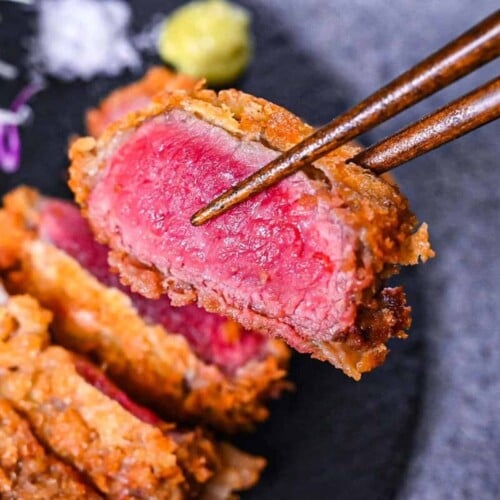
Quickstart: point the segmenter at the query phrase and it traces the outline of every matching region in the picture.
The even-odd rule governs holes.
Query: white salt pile
[[[38,70],[64,80],[81,79],[88,80],[99,74],[115,76],[127,68],[133,69],[140,66],[140,56],[128,37],[128,28],[131,16],[130,7],[121,0],[41,0],[38,4],[38,33],[32,47],[31,59]]]

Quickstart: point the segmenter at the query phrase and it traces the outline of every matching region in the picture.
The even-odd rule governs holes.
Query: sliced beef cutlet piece
[[[117,276],[111,273],[107,264],[107,249],[95,241],[86,221],[75,206],[65,201],[46,198],[27,188],[19,188],[5,197],[5,208],[0,211],[5,237],[10,245],[0,243],[0,261],[3,252],[8,290],[17,293],[30,293],[54,313],[53,332],[58,343],[99,360],[111,377],[138,400],[154,407],[169,418],[208,424],[226,432],[247,429],[268,416],[266,404],[271,397],[276,397],[289,383],[285,381],[289,352],[281,341],[267,338],[258,333],[246,331],[232,321],[192,305],[174,308],[166,296],[156,300],[146,299],[120,284]]]
[[[106,378],[105,374],[86,359],[57,346],[50,346],[47,328],[51,315],[30,296],[14,296],[7,299],[0,309],[0,397],[5,399],[26,418],[38,439],[56,455],[85,475],[100,492],[111,498],[185,499],[202,497],[216,500],[229,498],[233,489],[250,487],[257,480],[264,465],[263,459],[244,454],[236,449],[232,462],[228,460],[227,445],[218,443],[200,430],[182,431],[173,424],[165,423],[149,410],[136,404]],[[245,461],[247,468],[238,475],[232,475],[231,470]],[[220,488],[221,480],[225,487]]]
[[[95,500],[102,498],[98,493],[85,483],[84,479],[73,469],[45,450],[32,433],[28,422],[19,415],[6,400],[0,399],[0,498],[7,500],[79,500],[84,499]]]
[[[137,111],[148,106],[155,95],[165,90],[165,92],[183,89],[188,90],[192,89],[197,85],[197,81],[191,77],[173,72],[163,67],[153,67],[147,72],[143,78],[136,82],[118,89],[114,91],[101,102],[98,107],[88,111],[86,115],[86,123],[87,129],[90,135],[97,137],[101,134],[108,125],[124,117],[129,113]]]
[[[221,91],[198,90],[191,93],[175,92],[156,98],[154,105],[109,127],[99,140],[82,137],[71,146],[71,186],[98,240],[111,248],[110,261],[119,273],[122,281],[144,296],[155,298],[167,293],[175,305],[195,303],[207,310],[229,316],[247,328],[285,339],[292,347],[322,360],[327,360],[354,378],[382,363],[388,351],[385,343],[392,337],[403,337],[410,324],[410,311],[401,288],[384,288],[384,279],[395,273],[400,265],[413,264],[432,255],[425,224],[419,228],[406,200],[395,185],[347,161],[357,149],[349,145],[330,153],[306,173],[300,172],[202,227],[191,227],[189,217],[211,199],[310,134],[312,129],[283,108],[235,90]]]

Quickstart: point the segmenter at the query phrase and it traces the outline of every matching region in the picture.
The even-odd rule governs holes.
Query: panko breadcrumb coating
[[[0,363],[0,396],[6,399],[27,419],[38,438],[57,455],[86,475],[102,493],[116,497],[133,495],[134,490],[140,495],[152,495],[151,498],[179,498],[184,477],[177,463],[175,453],[176,443],[156,427],[143,423],[83,379],[76,370],[72,354],[59,347],[48,346],[49,336],[47,329],[52,314],[40,307],[34,299],[28,296],[16,296],[9,299],[5,305],[0,307],[1,326]]]
[[[5,246],[0,235],[0,261],[3,252],[5,261],[9,263],[6,281],[11,291],[18,293],[30,293],[54,313],[53,331],[58,342],[80,353],[91,354],[99,360],[113,379],[136,398],[157,408],[170,418],[203,422],[227,432],[251,428],[253,424],[268,418],[267,400],[278,395],[289,384],[285,379],[290,352],[281,341],[268,339],[256,358],[239,367],[233,374],[226,373],[214,364],[207,364],[196,355],[184,337],[167,332],[162,326],[147,324],[138,313],[127,295],[115,288],[105,286],[79,265],[77,261],[38,235],[38,225],[43,198],[32,189],[18,188],[4,198],[5,209],[0,210],[6,240],[10,242],[15,238],[18,243],[16,250],[11,242]]]
[[[40,307],[34,299],[28,296],[14,296],[7,299],[0,307],[0,395],[28,420],[38,439],[59,457],[76,468],[88,478],[99,491],[112,498],[146,498],[171,499],[194,498],[212,491],[210,484],[221,480],[231,492],[221,496],[210,494],[207,498],[218,500],[230,498],[234,486],[240,488],[249,487],[256,481],[264,464],[261,458],[248,456],[248,473],[245,481],[231,475],[223,445],[216,443],[199,430],[183,432],[151,415],[144,417],[146,410],[134,409],[135,405],[106,379],[105,375],[87,361],[58,346],[50,346],[47,327],[52,315]]]
[[[155,105],[126,117],[108,128],[98,140],[88,137],[77,140],[71,147],[70,185],[98,240],[111,247],[110,261],[120,274],[121,280],[143,295],[154,298],[166,293],[178,304],[195,303],[207,310],[229,316],[246,327],[284,338],[296,349],[332,363],[356,380],[384,361],[388,352],[387,341],[392,338],[405,337],[410,323],[410,311],[401,288],[383,288],[383,280],[396,272],[401,265],[415,264],[432,256],[425,223],[419,227],[404,198],[395,185],[348,161],[359,149],[352,145],[340,147],[314,164],[316,168],[308,181],[299,173],[290,182],[304,182],[313,195],[304,195],[294,206],[297,212],[313,207],[321,213],[325,203],[331,205],[342,228],[334,236],[347,241],[347,259],[336,272],[339,281],[331,287],[341,295],[343,287],[352,285],[352,292],[337,301],[348,304],[346,309],[325,308],[324,316],[317,319],[318,324],[328,323],[327,329],[311,328],[310,316],[314,318],[321,301],[302,301],[296,296],[289,302],[273,299],[283,307],[272,308],[264,298],[264,291],[272,295],[276,281],[268,285],[266,271],[255,264],[249,278],[244,265],[255,253],[251,248],[253,240],[237,245],[233,240],[245,238],[246,231],[259,227],[259,213],[241,206],[208,225],[194,229],[189,226],[189,215],[182,207],[188,191],[192,199],[203,198],[209,183],[212,191],[229,187],[230,169],[211,176],[207,170],[200,183],[195,173],[189,179],[189,187],[183,184],[184,175],[196,169],[195,158],[207,160],[207,152],[226,158],[226,163],[214,160],[215,164],[232,165],[234,151],[251,163],[249,148],[268,158],[292,147],[311,133],[313,129],[288,111],[267,101],[235,90],[213,91],[197,89],[191,92],[165,93],[155,98]],[[175,149],[177,168],[187,169],[178,178],[160,158],[170,148]],[[180,184],[175,192],[167,193],[164,187],[172,178]],[[186,145],[191,139],[197,144],[192,157],[186,158]],[[296,302],[308,310],[308,315],[295,317]],[[285,295],[299,286],[283,285],[279,292]],[[294,238],[299,229],[293,228],[280,239]],[[332,320],[335,316],[346,323],[343,330]],[[168,147],[162,147],[162,133],[168,138]],[[323,242],[324,234],[318,229],[315,238]],[[338,256],[334,255],[333,269],[338,269]],[[249,211],[235,220],[238,210]],[[190,268],[185,261],[196,262],[196,268]],[[315,266],[320,267],[320,255],[315,257]],[[288,253],[277,249],[282,260]],[[232,255],[228,262],[218,256]],[[207,279],[212,265],[215,275]],[[323,268],[330,266],[326,255]],[[255,199],[244,206],[254,207]]]
[[[0,399],[0,498],[7,500],[79,500],[83,499],[96,500],[102,497],[88,485],[84,481],[82,477],[73,469],[44,449],[32,433],[28,424],[12,407],[6,400]]]

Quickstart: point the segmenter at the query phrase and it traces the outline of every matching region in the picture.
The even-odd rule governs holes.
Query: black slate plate
[[[269,465],[259,486],[243,496],[248,499],[367,499],[387,499],[395,496],[404,477],[418,420],[422,386],[424,349],[421,342],[425,318],[418,292],[418,274],[408,271],[397,280],[405,282],[414,310],[414,324],[409,341],[396,343],[387,364],[358,383],[353,382],[328,365],[297,355],[292,361],[291,376],[298,390],[272,405],[272,418],[254,434],[240,437],[238,441],[244,449],[267,456]],[[321,65],[294,45],[293,33],[285,32],[270,11],[252,9],[252,2],[244,2],[254,13],[255,55],[251,68],[239,84],[241,88],[286,106],[312,123],[323,123],[344,108],[349,92],[340,79],[322,71]],[[0,173],[0,194],[22,183],[33,185],[46,194],[69,197],[70,193],[66,186],[66,146],[70,135],[83,133],[83,112],[114,88],[138,77],[127,72],[117,78],[97,78],[89,83],[78,82],[66,83],[50,80],[48,88],[33,99],[34,121],[22,131],[23,155],[21,170],[10,177]],[[26,44],[34,25],[34,18],[16,6],[0,4],[3,21],[0,27],[1,57],[22,66],[26,57]],[[131,2],[134,12],[133,30],[138,31],[148,25],[154,13],[170,11],[178,2],[151,0],[136,0]],[[0,83],[0,106],[6,106],[23,82]],[[153,58],[145,58],[145,67],[157,61]]]

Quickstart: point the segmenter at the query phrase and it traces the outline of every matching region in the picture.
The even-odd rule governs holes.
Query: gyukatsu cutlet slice
[[[45,450],[32,433],[28,424],[12,407],[6,400],[0,399],[0,498],[7,499],[45,500],[49,499],[60,500],[79,500],[84,499],[95,500],[102,498],[98,493],[85,483],[82,477],[72,468]]]
[[[161,92],[170,92],[181,89],[192,90],[196,87],[203,88],[204,82],[200,80],[195,80],[191,77],[173,72],[163,67],[152,67],[140,80],[117,89],[112,92],[95,108],[88,111],[86,116],[87,128],[91,136],[99,136],[106,127],[130,113],[145,108],[151,104],[153,97]],[[160,303],[166,307],[164,325],[175,331],[174,325],[184,329],[184,334],[191,338],[189,330],[205,322],[216,323],[210,330],[220,330],[220,325],[225,325],[229,335],[237,327],[219,316],[208,313],[203,313],[201,309],[191,306],[181,309],[173,310],[164,298]],[[61,227],[69,229],[73,226],[75,215],[70,213],[64,214],[64,208],[61,204],[58,210],[52,210],[52,220],[51,227],[58,226],[57,232],[58,240],[63,240],[63,246],[70,246],[73,254],[78,253],[77,258],[83,253],[92,253],[97,252],[97,247],[81,249],[81,244],[88,246],[88,241],[81,237],[76,236],[77,243],[71,243],[70,239],[75,240],[75,235],[80,232],[88,233],[87,228],[65,232]],[[118,281],[110,275],[106,266],[102,264],[102,258],[96,266],[89,262],[85,263],[85,255],[79,262],[87,269],[95,271],[99,264],[103,269],[102,273],[97,269],[97,276],[102,277],[101,281],[110,281],[114,286]],[[203,341],[205,350],[213,351],[215,346],[220,352],[222,346],[207,331],[202,339],[198,333],[198,344]],[[135,297],[137,304],[145,307],[157,317],[162,308],[156,306],[160,302],[148,302]],[[231,363],[229,359],[219,359],[220,364],[229,370]],[[69,206],[66,211],[71,212]],[[50,236],[51,242],[55,240]],[[61,219],[65,217],[66,221]]]
[[[392,337],[404,337],[411,318],[402,288],[384,288],[384,280],[402,265],[413,264],[432,256],[425,224],[417,228],[417,223],[398,187],[347,161],[357,150],[353,145],[340,148],[316,163],[307,173],[300,172],[202,227],[192,227],[189,216],[217,195],[306,137],[313,130],[294,115],[274,104],[234,90],[222,91],[196,90],[189,94],[182,92],[164,93],[146,111],[136,113],[109,127],[98,140],[89,137],[76,140],[71,149],[70,185],[98,240],[111,248],[109,259],[125,284],[146,297],[157,298],[167,293],[175,306],[195,303],[209,311],[229,316],[247,328],[285,339],[296,350],[330,362],[355,379],[384,361],[388,350],[386,343]]]
[[[148,106],[155,95],[163,91],[166,92],[177,90],[191,90],[197,85],[202,83],[189,76],[173,72],[163,67],[153,67],[138,81],[118,89],[109,94],[97,107],[88,111],[86,115],[86,124],[89,134],[96,137],[100,135],[109,124],[114,122],[131,112],[137,111]]]
[[[61,348],[48,346],[49,340],[47,329],[51,314],[40,307],[34,299],[28,296],[13,296],[0,308],[2,331],[0,347],[0,395],[7,400],[27,419],[38,438],[57,455],[84,473],[101,492],[114,496],[131,494],[134,490],[152,494],[156,491],[175,498],[183,481],[183,476],[176,462],[174,441],[155,427],[145,424],[84,380],[77,371],[71,354]]]
[[[19,188],[4,197],[5,208],[0,211],[3,234],[0,238],[0,270],[3,266],[9,290],[16,293],[30,293],[54,313],[53,332],[58,343],[99,360],[111,377],[137,400],[157,408],[162,414],[171,418],[205,423],[227,432],[248,429],[268,416],[267,400],[278,395],[289,383],[284,379],[290,353],[283,343],[243,329],[234,322],[191,305],[178,308],[171,305],[167,296],[152,301],[129,291],[109,269],[107,262],[107,248],[95,242],[87,222],[73,203],[42,197],[35,190]]]
[[[188,498],[229,499],[235,488],[247,488],[256,482],[264,465],[263,459],[245,454],[227,444],[217,443],[200,430],[183,431],[161,420],[151,411],[134,403],[97,368],[86,359],[57,346],[50,346],[47,325],[52,315],[29,296],[15,296],[7,299],[4,305],[0,306],[0,395],[27,419],[37,438],[56,455],[85,475],[99,491],[111,498],[134,498],[183,499]]]

